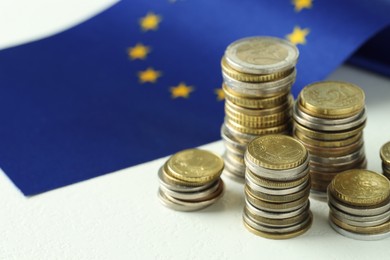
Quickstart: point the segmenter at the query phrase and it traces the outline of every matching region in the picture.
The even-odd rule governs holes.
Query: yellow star
[[[147,83],[145,82],[155,83],[160,76],[161,76],[161,72],[159,71],[157,71],[152,68],[149,68],[143,71],[138,72],[138,75],[140,83]]]
[[[153,30],[157,30],[162,18],[158,15],[155,14],[151,12],[150,12],[145,16],[140,19],[140,25],[142,30],[145,31]]]
[[[214,91],[217,96],[217,100],[220,101],[221,101],[225,99],[225,91],[224,93],[223,89],[219,88],[217,89],[214,90]]]
[[[303,29],[298,26],[295,26],[292,33],[288,34],[286,37],[290,42],[296,45],[299,44],[306,44],[306,37],[309,33],[311,31],[307,28]]]
[[[140,43],[139,43],[132,47],[128,48],[128,54],[131,60],[139,59],[144,60],[150,51],[150,49],[149,47],[144,45]]]
[[[192,88],[194,87],[188,86],[183,82],[178,85],[179,86],[174,87],[171,87],[170,90],[172,97],[172,98],[176,98],[180,97],[184,98],[188,98],[191,92],[195,89]]]
[[[312,0],[293,0],[292,2],[295,7],[295,11],[298,12],[299,12],[303,9],[305,8],[310,9],[312,6]]]

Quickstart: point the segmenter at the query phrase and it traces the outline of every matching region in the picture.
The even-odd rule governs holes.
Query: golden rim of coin
[[[269,74],[287,70],[295,66],[299,55],[299,52],[296,46],[292,44],[287,40],[273,37],[263,36],[256,36],[254,37],[249,37],[240,39],[230,44],[225,51],[225,58],[230,67],[234,68],[236,70],[244,73],[259,74]]]
[[[226,84],[222,84],[222,88],[225,94],[226,100],[228,100],[237,105],[242,107],[255,109],[264,108],[271,108],[280,105],[288,100],[288,96],[290,93],[290,91],[285,91],[274,96],[265,98],[258,98],[251,96],[246,97],[237,95],[230,89],[228,88]]]
[[[310,144],[310,145],[319,147],[324,148],[334,148],[346,146],[351,144],[362,138],[363,136],[362,132],[358,133],[355,135],[345,139],[332,141],[324,141],[311,138],[298,131],[294,131],[293,136],[304,143]]]
[[[364,146],[364,142],[362,138],[356,142],[343,147],[331,148],[323,148],[315,146],[302,142],[311,155],[315,155],[321,157],[341,157],[355,152],[362,148]]]
[[[347,131],[331,132],[319,131],[313,130],[302,125],[296,122],[294,122],[293,127],[294,127],[294,131],[298,131],[302,133],[304,135],[310,138],[325,141],[331,141],[344,140],[351,137],[356,135],[362,132],[366,124],[366,122],[365,122],[358,126]]]
[[[380,157],[383,163],[387,165],[389,165],[390,163],[390,142],[388,142],[384,144],[380,149]]]
[[[306,159],[308,155],[307,149],[305,147],[302,143],[291,137],[286,135],[266,135],[253,139],[248,145],[246,155],[247,153],[247,159],[251,160],[255,164],[268,169],[281,169],[279,170],[289,169],[297,167],[303,163]]]
[[[309,215],[308,218],[310,218],[306,225],[296,231],[295,231],[288,233],[271,233],[260,231],[254,228],[244,221],[243,220],[244,225],[247,229],[247,230],[256,235],[259,236],[269,239],[273,239],[277,240],[293,238],[303,234],[309,230],[312,224],[312,219],[313,219],[311,211],[309,211]]]
[[[365,100],[365,95],[363,90],[359,87],[349,82],[335,81],[322,81],[320,82],[316,82],[308,85],[303,88],[299,95],[302,107],[306,108],[310,115],[315,116],[321,115],[322,117],[333,116],[345,117],[351,114],[358,113],[364,108]]]
[[[382,203],[390,198],[390,181],[384,176],[372,171],[361,169],[352,169],[340,173],[334,177],[329,188],[334,197],[347,204],[358,206],[373,206]]]
[[[263,109],[252,109],[246,108],[239,106],[228,100],[225,101],[225,110],[228,110],[235,114],[240,115],[253,116],[257,116],[259,117],[273,115],[277,113],[284,112],[287,110],[292,110],[292,105],[293,107],[294,100],[292,95],[289,95],[287,101],[277,106],[269,108]]]
[[[235,122],[228,117],[225,117],[225,124],[228,126],[241,133],[253,135],[262,135],[275,134],[284,132],[288,131],[291,127],[291,119],[287,120],[284,124],[273,127],[255,128],[254,128],[243,126]]]
[[[230,77],[237,80],[245,82],[265,82],[277,80],[287,76],[293,72],[294,68],[292,68],[282,71],[277,71],[273,73],[269,74],[258,74],[244,73],[236,70],[230,66],[226,60],[225,56],[223,56],[221,60],[221,65],[222,71],[228,75]]]
[[[211,152],[203,150],[197,149],[188,149],[179,152],[175,154],[168,160],[166,164],[170,174],[177,179],[184,181],[198,184],[202,184],[207,183],[216,179],[220,176],[224,167],[224,163],[223,159],[219,156]]]
[[[390,232],[390,221],[388,221],[382,224],[374,226],[363,227],[355,226],[346,223],[337,218],[334,214],[330,212],[329,215],[330,221],[331,221],[339,227],[343,229],[354,233],[361,234],[369,235],[372,234],[379,234],[383,233]]]
[[[225,116],[230,120],[242,126],[252,128],[262,128],[275,127],[279,125],[281,125],[288,121],[291,121],[288,119],[290,119],[289,115],[284,115],[280,118],[271,118],[268,120],[256,121],[248,120],[238,117],[233,116],[227,111],[226,110]],[[263,119],[265,118],[263,117],[257,117]],[[269,118],[269,115],[265,117]],[[252,118],[256,119],[256,116]]]

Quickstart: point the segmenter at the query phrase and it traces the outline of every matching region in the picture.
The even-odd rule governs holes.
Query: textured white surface
[[[312,227],[306,234],[293,239],[282,241],[267,240],[249,233],[242,225],[241,216],[243,201],[242,185],[224,177],[227,189],[224,197],[213,206],[199,212],[186,213],[176,212],[159,205],[156,194],[158,186],[157,171],[167,158],[164,158],[29,198],[25,198],[8,179],[4,173],[0,172],[0,259],[148,259],[152,258],[167,259],[266,259],[271,258],[282,259],[387,259],[389,252],[389,239],[371,242],[357,241],[343,237],[332,230],[327,223],[327,207],[325,203],[312,200],[312,210],[314,214],[314,222]],[[369,170],[380,171],[379,147],[390,139],[389,101],[390,93],[390,80],[367,72],[343,66],[331,76],[332,79],[342,79],[356,83],[364,88],[367,96],[368,124],[365,130],[365,138]],[[53,29],[37,29],[35,36],[28,35],[15,40],[9,34],[12,30],[2,35],[0,46],[35,38],[51,33]],[[71,24],[78,19],[83,19],[111,1],[99,1],[101,2],[75,14],[74,20],[70,19],[59,25],[60,31],[66,23]],[[222,154],[223,146],[220,141],[202,147]],[[1,5],[24,2],[19,0],[0,3],[0,10],[4,12]],[[70,11],[58,17],[73,16]],[[4,29],[4,15],[0,21]]]

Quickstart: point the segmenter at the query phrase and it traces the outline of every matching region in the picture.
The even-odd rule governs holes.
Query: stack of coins
[[[177,153],[170,157],[166,163],[161,167],[158,173],[160,184],[158,196],[163,205],[174,210],[183,211],[195,211],[209,206],[219,199],[223,194],[224,188],[224,184],[220,176],[224,167],[223,159],[219,156],[207,151],[195,149],[188,149]]]
[[[380,157],[382,161],[382,165],[383,175],[389,179],[390,179],[390,142],[387,142],[381,147],[380,152]]]
[[[225,160],[225,173],[243,179],[245,174],[244,153],[248,143],[257,136],[276,133],[288,133],[291,129],[291,114],[293,98],[290,92],[291,86],[295,82],[296,72],[295,66],[299,55],[297,48],[285,40],[269,37],[252,37],[241,39],[230,44],[227,48],[221,62],[222,72],[224,81],[223,88],[226,97],[225,108],[225,121],[220,131],[226,147]]]
[[[293,136],[298,139],[303,143],[310,153],[310,171],[312,183],[312,193],[320,198],[326,198],[326,191],[327,187],[331,181],[338,173],[348,169],[361,168],[365,168],[367,163],[365,156],[363,140],[363,129],[365,125],[366,119],[365,105],[364,101],[365,97],[363,90],[357,86],[346,82],[324,81],[311,84],[305,87],[300,93],[293,110],[294,125]]]
[[[378,240],[390,236],[390,181],[382,175],[371,171],[354,169],[346,171],[339,174],[334,178],[328,188],[328,203],[330,208],[329,217],[329,223],[337,232],[347,237],[360,240]]]
[[[312,217],[308,199],[310,192],[309,157],[306,148],[298,141],[286,135],[267,135],[255,139],[249,143],[245,155],[246,170],[245,177],[245,197],[246,203],[244,208],[243,219],[244,224],[249,231],[255,234],[266,238],[277,239],[284,239],[294,237],[304,233],[310,228],[312,221]]]

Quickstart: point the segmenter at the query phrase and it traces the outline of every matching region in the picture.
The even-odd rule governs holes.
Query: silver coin
[[[359,157],[353,158],[349,161],[347,161],[339,163],[328,163],[318,162],[314,160],[313,159],[313,155],[310,155],[310,166],[322,165],[322,167],[330,167],[334,168],[341,167],[346,167],[348,166],[357,164],[359,161],[362,162],[364,161],[366,157],[365,158],[364,148],[362,153],[359,153]],[[322,157],[319,158],[326,159],[328,158]]]
[[[384,213],[379,215],[369,216],[357,216],[345,213],[336,208],[331,204],[329,204],[330,211],[333,215],[333,216],[337,218],[341,221],[346,223],[350,225],[364,227],[374,226],[382,224],[386,222],[390,219],[390,211],[388,211]]]
[[[211,205],[214,203],[223,196],[224,192],[224,187],[223,182],[221,182],[221,186],[218,192],[210,199],[201,201],[193,202],[189,202],[181,200],[176,199],[166,194],[160,189],[159,188],[158,195],[161,203],[165,206],[174,210],[181,211],[194,211],[202,209]]]
[[[274,219],[284,219],[294,217],[298,215],[303,213],[305,211],[309,210],[310,206],[310,203],[308,199],[300,208],[299,208],[295,210],[292,210],[288,212],[279,212],[277,213],[265,210],[260,209],[255,206],[251,204],[252,203],[246,199],[248,198],[245,198],[245,205],[248,210],[253,214],[262,217]]]
[[[249,225],[255,229],[263,232],[272,233],[279,233],[277,234],[288,233],[293,232],[302,228],[312,221],[312,215],[313,214],[309,213],[308,218],[297,224],[291,226],[285,227],[274,227],[261,224],[254,220],[244,211],[243,216],[243,220]]]
[[[163,193],[177,199],[189,201],[197,201],[202,199],[211,195],[218,189],[221,184],[222,180],[218,179],[213,185],[201,191],[191,192],[180,192],[172,190],[162,185],[159,187]]]
[[[310,169],[315,172],[328,173],[332,174],[333,173],[338,173],[347,170],[352,169],[359,168],[359,166],[364,165],[368,162],[367,161],[365,158],[363,158],[359,161],[353,161],[349,164],[341,165],[326,165],[318,166],[311,164],[310,165]]]
[[[244,143],[248,143],[255,138],[259,136],[258,135],[248,134],[240,132],[236,130],[228,125],[224,123],[224,127],[237,139],[238,139]]]
[[[223,176],[225,176],[234,181],[239,183],[243,184],[245,183],[244,176],[242,175],[237,174],[239,173],[230,172],[228,168],[227,170],[226,167],[223,172]]]
[[[357,151],[347,155],[338,157],[322,157],[310,154],[310,160],[314,161],[318,163],[327,164],[331,164],[329,165],[336,164],[345,163],[360,157],[363,156],[364,156],[365,152],[364,146],[357,150]]]
[[[232,156],[239,157],[240,159],[240,161],[244,162],[244,152],[246,151],[241,151],[237,150],[231,146],[227,143],[224,142],[224,145],[226,149],[226,154],[228,154]]]
[[[362,112],[361,112],[353,116],[348,118],[329,120],[324,119],[311,116],[298,109],[297,101],[293,108],[293,117],[297,122],[306,127],[317,130],[322,131],[337,131],[348,130],[356,127],[364,123],[365,123],[367,117],[364,108]]]
[[[301,184],[292,188],[280,189],[271,189],[267,188],[257,185],[249,174],[245,174],[245,176],[246,184],[252,189],[259,192],[268,194],[273,195],[288,195],[293,194],[305,189],[309,184],[310,186],[310,179],[309,179]]]
[[[296,75],[296,69],[291,74],[286,77],[273,81],[266,82],[260,83],[252,83],[240,81],[230,77],[226,73],[222,72],[223,79],[226,87],[234,92],[247,96],[262,97],[268,97],[277,95],[283,92],[284,93],[290,90],[295,81]]]
[[[245,170],[246,169],[242,170],[239,169],[233,167],[235,166],[230,166],[230,164],[228,163],[226,163],[228,161],[225,161],[225,167],[224,166],[223,174],[228,176],[231,177],[238,177],[242,179],[242,183],[244,180],[245,174]]]
[[[218,181],[208,183],[204,185],[198,186],[186,186],[177,184],[172,182],[168,179],[165,177],[164,168],[163,166],[159,168],[158,174],[160,186],[163,186],[171,190],[179,192],[196,192],[204,190],[215,184]]]
[[[368,235],[355,233],[347,231],[341,228],[335,224],[330,220],[328,222],[333,229],[340,234],[346,237],[357,240],[369,241],[373,241],[380,240],[390,237],[390,232],[382,233],[378,234],[374,234]]]
[[[317,191],[312,189],[311,188],[310,194],[310,198],[314,199],[318,201],[325,202],[327,202],[328,199],[327,194],[326,192]]]
[[[287,41],[282,39],[271,37],[255,36],[257,37],[249,37],[240,39],[230,44],[225,51],[226,60],[231,67],[242,72],[256,74],[269,74],[286,70],[295,66],[299,55],[299,51],[294,45]]]
[[[337,201],[329,191],[329,188],[328,190],[328,204],[332,205],[336,208],[348,214],[360,216],[370,216],[379,215],[384,213],[390,210],[390,203],[387,203],[383,205],[378,205],[378,207],[372,207],[368,208],[362,207],[352,207],[345,205],[340,202]]]
[[[246,150],[247,142],[242,142],[244,141],[235,138],[234,135],[229,132],[224,123],[221,128],[221,136],[225,143],[233,147],[237,150],[242,151],[243,154]]]

